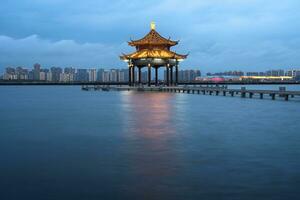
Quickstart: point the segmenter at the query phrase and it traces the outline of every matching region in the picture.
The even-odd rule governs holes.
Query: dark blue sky
[[[300,68],[300,0],[184,0],[151,0],[147,1],[133,0],[112,0],[108,1],[98,0],[80,1],[68,0],[2,0],[0,10],[0,71],[9,66],[24,66],[31,67],[36,61],[47,67],[55,66],[94,67],[110,68],[115,67],[124,67],[125,63],[121,62],[118,57],[122,52],[130,52],[134,50],[125,43],[131,38],[137,39],[149,32],[151,20],[156,22],[157,31],[166,37],[170,37],[175,40],[180,39],[180,44],[174,49],[179,53],[190,53],[188,59],[181,64],[182,68],[198,68],[206,72],[231,70],[258,71],[281,68],[285,69],[294,68]]]

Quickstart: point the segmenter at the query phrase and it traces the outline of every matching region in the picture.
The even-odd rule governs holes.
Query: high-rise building
[[[178,81],[181,82],[188,82],[193,81],[197,78],[195,77],[200,77],[201,75],[201,74],[200,70],[180,70],[178,73]],[[174,72],[173,75],[173,79],[174,81],[176,75]],[[166,78],[166,74],[165,72],[165,76]]]
[[[95,69],[89,69],[88,72],[88,81],[93,82],[95,82],[97,79],[97,70]]]
[[[118,70],[116,69],[111,69],[110,72],[110,77],[109,81],[112,82],[118,82]]]
[[[246,72],[246,76],[259,76],[260,74],[260,72]]]
[[[39,76],[39,80],[44,81],[46,81],[46,72],[42,71],[41,71]]]
[[[46,81],[52,81],[52,75],[51,71],[47,71],[49,72],[46,72]]]
[[[30,81],[34,80],[34,71],[32,70],[31,69],[28,73],[28,80],[32,80]]]
[[[103,82],[109,82],[110,80],[110,71],[106,70],[103,72],[103,77],[102,78]]]
[[[126,70],[122,69],[118,71],[118,79],[119,77],[118,82],[125,82],[125,80],[127,76],[125,75],[127,75],[126,72],[127,71],[128,73],[128,70]]]
[[[35,65],[34,63],[33,75],[33,79],[36,80],[40,80],[40,75],[41,65],[37,63]]]
[[[59,67],[52,67],[51,70],[52,77],[52,81],[56,82],[60,81],[60,74],[62,73],[62,69]]]
[[[300,69],[294,69],[286,71],[285,75],[288,76],[295,77],[299,77],[300,75]]]
[[[237,76],[244,76],[244,72],[240,71],[227,71],[223,72],[209,73],[207,73],[207,76],[223,76],[221,77],[225,76],[227,77],[230,76],[228,77]],[[251,71],[250,73],[252,73]],[[254,73],[256,73],[255,71]]]
[[[75,68],[70,67],[66,67],[65,69],[64,67],[64,73],[69,74],[75,74],[76,71]]]
[[[73,82],[74,80],[74,74],[72,73],[61,73],[60,76],[60,82]]]
[[[23,67],[17,67],[15,71],[16,75],[17,75],[17,79],[20,80],[27,80],[28,78],[28,70],[26,69],[21,68]]]
[[[104,69],[99,69],[97,72],[97,81],[102,82],[103,82],[103,79]]]
[[[191,75],[190,76],[191,79],[188,81],[195,81],[196,79],[196,77],[200,77],[201,75],[201,74],[200,70],[190,70]]]
[[[129,81],[129,70],[127,69],[122,69],[121,71],[125,72],[124,73],[124,77],[125,75],[124,81],[127,82]]]
[[[280,69],[278,70],[270,70],[266,72],[266,76],[284,76],[284,70]]]
[[[61,73],[60,77],[60,81],[63,82],[73,82],[75,79],[75,75],[76,71],[75,68],[69,67],[65,68],[64,69],[64,73]]]
[[[87,69],[77,69],[76,76],[76,81],[83,82],[85,82],[89,80],[89,78]]]
[[[11,67],[7,67],[5,71],[6,71],[7,74],[15,74],[16,72],[15,68]]]
[[[5,73],[3,77],[4,80],[17,80],[16,70],[15,69],[11,67],[7,67],[5,71]]]

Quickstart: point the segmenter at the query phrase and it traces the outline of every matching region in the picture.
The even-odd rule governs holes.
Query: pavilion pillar
[[[176,62],[175,71],[175,85],[178,85],[178,65]]]
[[[169,86],[169,64],[167,64],[166,69],[166,85]]]
[[[156,67],[155,70],[155,85],[158,86],[158,67]]]
[[[133,64],[132,69],[132,81],[134,87],[135,84],[135,67]]]
[[[151,66],[152,65],[148,64],[148,85],[150,88],[151,84]]]
[[[128,85],[131,86],[131,82],[132,70],[130,65],[129,64],[128,71],[128,79],[129,77],[128,81]]]
[[[173,66],[171,66],[170,69],[170,84],[173,85]]]
[[[141,67],[138,67],[138,83],[141,84]]]

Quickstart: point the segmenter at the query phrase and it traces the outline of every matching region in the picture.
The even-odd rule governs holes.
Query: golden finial
[[[151,30],[155,30],[156,27],[155,22],[152,21],[151,24]]]

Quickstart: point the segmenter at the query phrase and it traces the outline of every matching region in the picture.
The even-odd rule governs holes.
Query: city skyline
[[[59,67],[53,67],[49,68],[43,67],[38,63],[35,63],[32,68],[14,67],[7,67],[4,73],[0,75],[0,80],[13,81],[35,81],[58,82],[96,82],[128,82],[129,80],[128,69],[126,68],[119,69],[117,68],[106,69],[102,68],[79,68],[67,67],[63,68]],[[186,70],[179,70],[179,81],[193,81],[196,77],[200,77],[201,73],[199,69],[190,69]],[[142,82],[146,82],[148,79],[148,74],[147,70],[143,70],[141,78]],[[159,80],[161,81],[166,79],[166,70],[163,70],[159,75]],[[135,81],[139,80],[138,79],[137,72],[135,72]],[[153,76],[150,80],[154,80]],[[175,71],[173,75],[175,77]]]
[[[198,66],[204,72],[214,72],[230,70],[257,71],[265,71],[269,69],[282,69],[299,68],[300,64],[298,57],[300,52],[299,27],[299,16],[297,9],[300,3],[294,0],[280,1],[228,1],[206,0],[201,2],[188,0],[187,2],[165,0],[160,2],[155,0],[144,2],[134,1],[129,4],[125,1],[112,1],[109,5],[102,1],[91,1],[83,3],[66,0],[62,1],[48,1],[38,2],[30,0],[21,2],[15,0],[5,2],[0,9],[0,24],[2,28],[0,32],[0,73],[8,66],[28,66],[37,61],[48,66],[80,66],[85,69],[91,66],[103,66],[123,68],[127,65],[121,62],[117,57],[123,53],[133,51],[126,45],[128,38],[136,39],[148,32],[149,24],[152,20],[156,22],[158,31],[166,37],[181,41],[176,51],[190,54],[189,59],[181,64],[181,69],[186,69],[190,66]],[[129,21],[136,21],[130,24]]]
[[[108,69],[104,68],[92,68],[56,67],[54,66],[49,68],[42,66],[38,63],[35,63],[31,68],[25,67],[9,67],[5,68],[5,72],[2,74],[0,74],[0,80],[13,81],[35,81],[58,82],[80,82],[84,81],[93,82],[128,82],[129,80],[128,68],[112,68]],[[248,77],[256,76],[254,77],[289,77],[295,80],[300,80],[300,69],[290,69],[286,70],[280,69],[273,69],[265,71],[227,71],[219,72],[211,73],[213,72],[204,73],[200,70],[196,68],[192,69],[184,69],[179,70],[178,79],[180,81],[190,81],[201,80],[206,78],[219,77],[226,77],[230,80],[235,77],[238,78],[249,76]],[[162,70],[158,75],[158,81],[164,81],[167,79],[166,74],[166,70]],[[148,79],[148,74],[147,70],[141,70],[141,78],[142,82],[146,82]],[[138,76],[138,72],[136,70],[135,75],[135,81],[139,80]],[[154,69],[152,69],[150,73],[154,73]],[[155,80],[153,76],[150,80]],[[173,76],[175,77],[175,72],[173,72]]]

